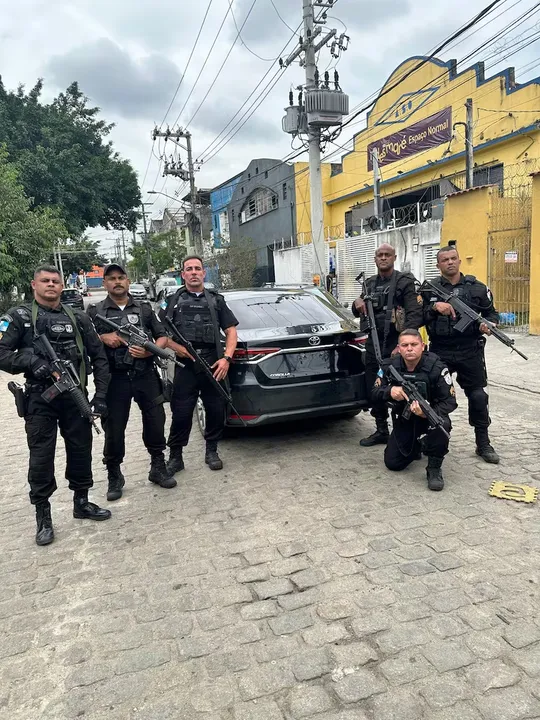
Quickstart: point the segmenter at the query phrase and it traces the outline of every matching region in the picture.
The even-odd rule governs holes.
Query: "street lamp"
[[[184,203],[184,201],[177,198],[175,198],[165,193],[157,191],[153,191],[148,191],[147,190],[148,194],[161,195],[170,199],[176,202],[183,203]]]

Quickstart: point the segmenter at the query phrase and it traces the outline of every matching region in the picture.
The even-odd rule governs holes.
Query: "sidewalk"
[[[488,373],[490,384],[498,385],[504,388],[516,388],[532,392],[540,395],[540,336],[532,336],[506,333],[515,341],[516,347],[528,357],[528,361],[526,361],[494,338],[488,338],[486,350]]]

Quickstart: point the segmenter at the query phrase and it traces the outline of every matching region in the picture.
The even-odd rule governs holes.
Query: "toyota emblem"
[[[319,345],[321,341],[319,336],[313,336],[309,338],[309,342],[308,340],[310,346],[315,346]]]

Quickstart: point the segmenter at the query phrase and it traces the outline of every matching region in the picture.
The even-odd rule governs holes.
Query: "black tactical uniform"
[[[419,329],[423,324],[423,301],[419,291],[419,284],[412,274],[395,270],[390,277],[382,277],[378,274],[366,279],[364,296],[369,295],[372,299],[378,337],[383,358],[389,358],[398,343],[399,333],[404,329]],[[378,402],[374,398],[371,413],[375,419],[377,430],[373,435],[359,442],[367,447],[380,443],[386,443],[388,439],[388,409],[385,403]],[[379,364],[375,356],[373,341],[369,336],[366,346],[365,370],[366,376],[366,387],[373,388],[379,369]],[[353,304],[353,312],[356,317],[364,317]]]
[[[457,372],[457,381],[464,391],[468,399],[469,424],[475,428],[477,453],[489,462],[498,463],[498,457],[490,444],[488,433],[490,422],[488,403],[488,396],[484,389],[487,385],[487,376],[484,353],[485,339],[477,323],[471,323],[465,332],[459,332],[454,329],[457,319],[437,313],[433,308],[434,304],[442,300],[428,290],[424,296],[425,304],[424,313],[426,325],[430,341],[430,350],[438,355],[448,367],[451,373]],[[431,282],[441,287],[447,292],[456,294],[464,302],[489,321],[498,322],[498,314],[494,307],[492,296],[488,288],[473,276],[460,274],[460,281],[455,286],[442,276]]]
[[[204,405],[206,416],[205,440],[207,453],[216,451],[218,442],[222,437],[225,419],[225,402],[205,373],[190,360],[182,358],[185,368],[176,367],[173,393],[171,401],[172,423],[168,441],[171,451],[169,471],[183,469],[182,448],[187,446],[191,430],[193,414],[199,393]],[[211,366],[223,354],[217,349],[221,341],[219,329],[224,330],[237,325],[238,321],[227,305],[223,296],[212,290],[205,289],[203,293],[195,294],[182,287],[179,291],[165,300],[159,312],[160,318],[169,317],[173,323],[206,361]],[[211,310],[209,302],[213,304],[214,314]],[[215,315],[215,325],[211,315]]]
[[[122,345],[118,348],[104,347],[110,364],[111,380],[107,396],[108,413],[102,422],[105,432],[104,463],[107,467],[109,481],[108,500],[120,499],[125,481],[120,469],[125,455],[125,432],[129,417],[132,399],[136,402],[142,412],[143,442],[151,457],[150,481],[168,488],[174,487],[176,482],[167,478],[164,455],[166,444],[164,431],[165,421],[164,400],[160,378],[157,373],[153,357],[140,359],[131,357],[126,346]],[[110,333],[111,329],[97,318],[98,313],[119,325],[131,324],[141,329],[153,340],[168,335],[147,301],[139,302],[128,295],[126,306],[122,309],[109,297],[97,304],[88,306],[88,314],[92,319],[99,335]]]
[[[34,342],[35,333],[46,335],[60,359],[71,360],[80,375],[88,375],[93,369],[96,394],[94,401],[104,406],[109,378],[109,369],[103,346],[89,318],[81,311],[60,305],[54,309],[34,303],[14,307],[0,318],[0,369],[13,374],[24,373],[26,381],[26,405],[25,424],[30,457],[28,479],[30,486],[30,501],[36,508],[38,523],[38,544],[48,544],[53,538],[49,499],[57,488],[54,469],[54,461],[58,426],[65,442],[66,456],[66,478],[75,495],[74,516],[101,520],[109,518],[111,513],[88,502],[88,489],[93,486],[92,467],[92,429],[88,420],[82,417],[69,393],[63,393],[49,403],[41,396],[53,383],[46,369],[46,358],[41,356]],[[45,543],[40,535],[44,523],[47,530]],[[85,354],[81,358],[80,346]],[[84,373],[79,372],[84,364]]]
[[[422,451],[428,458],[428,486],[433,490],[443,490],[443,480],[440,470],[443,459],[448,451],[449,440],[440,429],[431,429],[427,420],[412,413],[403,415],[409,404],[403,401],[397,402],[392,399],[390,394],[392,386],[399,386],[399,382],[383,371],[379,371],[373,394],[380,403],[391,403],[393,427],[384,455],[385,464],[388,469],[398,471],[405,469],[413,460],[419,459]],[[401,355],[394,356],[389,362],[396,367],[404,378],[414,383],[433,409],[443,418],[445,429],[450,433],[451,425],[449,414],[457,408],[455,391],[449,371],[441,360],[434,353],[424,352],[414,371],[408,371]],[[418,441],[425,436],[421,443]]]

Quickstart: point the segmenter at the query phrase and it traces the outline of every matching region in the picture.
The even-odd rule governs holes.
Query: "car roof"
[[[225,290],[221,292],[227,299],[238,300],[259,296],[267,296],[269,297],[283,294],[284,293],[291,295],[311,295],[313,289],[319,290],[319,288],[292,286],[277,286],[273,287],[263,287],[233,290]]]

